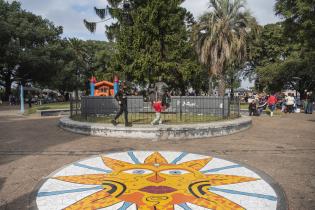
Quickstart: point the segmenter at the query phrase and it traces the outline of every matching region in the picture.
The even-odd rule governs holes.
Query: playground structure
[[[95,96],[114,96],[114,83],[107,81],[102,81],[95,83],[94,97]]]
[[[114,83],[107,81],[104,80],[99,82],[96,82],[96,79],[93,75],[90,80],[90,88],[91,92],[90,96],[114,96],[118,91],[118,79],[116,76],[114,79]]]

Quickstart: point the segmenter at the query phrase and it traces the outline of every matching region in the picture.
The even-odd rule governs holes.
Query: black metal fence
[[[206,122],[231,118],[235,118],[240,116],[240,102],[238,97],[232,99],[228,97],[202,96],[173,96],[169,107],[161,113],[163,123],[189,123]],[[82,97],[80,101],[71,100],[70,107],[70,111],[71,117],[78,120],[96,122],[110,122],[119,110],[119,106],[114,97],[95,97],[85,96],[87,97]],[[128,121],[134,124],[148,124],[156,117],[155,112],[150,102],[145,102],[143,96],[129,96],[127,100],[128,102]],[[123,123],[123,115],[119,120]]]

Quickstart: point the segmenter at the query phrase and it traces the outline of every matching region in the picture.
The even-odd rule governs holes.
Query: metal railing
[[[190,123],[207,122],[231,118],[236,118],[240,116],[240,102],[238,97],[232,99],[228,97],[202,96],[172,96],[170,104],[168,108],[164,110],[161,114],[163,122],[168,124],[177,123]],[[70,105],[70,113],[71,117],[78,120],[94,122],[107,123],[111,121],[119,110],[119,106],[114,97],[94,97],[86,96],[81,98],[80,102],[72,99]],[[149,124],[155,117],[155,112],[152,106],[151,102],[145,102],[143,96],[128,96],[127,100],[128,108],[128,121],[134,124]],[[118,121],[123,124],[123,116],[121,116]]]

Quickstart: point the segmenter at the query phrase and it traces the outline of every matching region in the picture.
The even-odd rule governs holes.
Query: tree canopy
[[[225,92],[226,75],[229,69],[240,69],[247,59],[248,45],[251,37],[249,32],[254,32],[256,29],[256,22],[247,9],[245,9],[245,1],[241,0],[210,0],[209,11],[202,16],[200,18],[194,29],[194,38],[196,49],[198,53],[200,61],[209,68],[209,75],[216,76],[219,78],[219,94],[224,96]]]
[[[195,22],[193,15],[181,6],[184,0],[109,0],[106,8],[94,8],[97,15],[104,21],[110,17],[114,20],[111,25],[106,27],[106,32],[109,42],[93,41],[85,41],[74,38],[69,39],[61,38],[63,29],[59,26],[55,26],[52,22],[22,9],[20,3],[14,1],[10,3],[0,0],[0,85],[6,88],[6,99],[11,91],[12,84],[30,82],[41,87],[56,89],[63,93],[77,89],[87,89],[88,80],[93,74],[99,80],[111,80],[115,74],[123,75],[124,79],[131,81],[138,85],[145,86],[156,81],[161,75],[164,81],[172,88],[180,90],[183,95],[188,88],[193,87],[197,92],[201,90],[206,91],[211,77],[216,76],[219,80],[220,95],[224,94],[225,87],[233,88],[239,86],[239,72],[244,69],[256,76],[256,86],[258,90],[277,91],[286,88],[296,88],[302,93],[304,89],[315,90],[315,85],[314,41],[315,31],[314,1],[310,0],[277,0],[275,6],[276,14],[283,18],[282,22],[260,26],[246,9],[244,0],[209,0],[210,8],[199,20]],[[83,20],[89,31],[95,31],[96,23]]]
[[[56,27],[49,21],[33,14],[25,11],[21,9],[20,3],[13,1],[11,4],[5,1],[0,0],[0,78],[1,86],[5,86],[6,90],[6,98],[11,90],[11,85],[13,81],[19,81],[24,83],[28,80],[37,81],[48,81],[52,73],[51,71],[49,50],[52,50],[48,44],[49,43],[53,43],[59,39],[62,32],[62,27]]]
[[[315,54],[314,47],[315,26],[314,5],[314,1],[304,0],[299,0],[295,1],[287,0],[278,0],[276,3],[276,12],[285,20],[275,24],[270,24],[263,27],[261,35],[259,39],[255,44],[255,49],[254,58],[252,61],[257,76],[256,85],[259,90],[276,91],[280,91],[287,88],[298,90],[302,95],[305,90],[315,90],[315,64],[313,59]]]
[[[156,81],[160,75],[171,87],[181,89],[183,93],[187,86],[200,86],[200,82],[203,69],[198,63],[191,43],[189,29],[194,22],[192,14],[182,7],[183,0],[159,0],[135,1],[129,1],[128,5],[123,4],[124,1],[108,1],[109,7],[102,12],[99,8],[96,12],[100,17],[105,18],[104,14],[108,11],[111,16],[117,21],[107,27],[107,35],[110,40],[115,41],[115,46],[117,50],[113,61],[117,71],[123,72],[128,80],[144,85]]]
[[[45,88],[58,89],[62,94],[66,91],[72,91],[77,87],[81,89],[85,88],[85,83],[92,74],[104,74],[110,71],[109,62],[109,56],[113,51],[113,47],[105,42],[97,41],[84,41],[76,39],[61,39],[62,29],[60,26],[56,26],[48,20],[21,9],[21,4],[15,1],[10,3],[0,0],[0,85],[5,87],[5,100],[11,92],[11,85],[14,83],[20,83],[25,84],[29,82],[38,86]]]

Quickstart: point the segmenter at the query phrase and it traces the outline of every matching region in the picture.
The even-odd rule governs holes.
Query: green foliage
[[[281,16],[285,19],[284,21],[285,31],[286,35],[297,41],[299,43],[305,48],[314,50],[315,46],[315,41],[314,37],[315,33],[315,15],[314,7],[315,3],[314,0],[276,0],[276,7],[277,14]]]
[[[277,0],[276,5],[277,14],[281,15],[285,21],[275,24],[266,25],[263,29],[259,41],[255,43],[255,51],[252,64],[256,71],[255,72],[257,76],[256,84],[259,90],[276,91],[280,91],[287,88],[298,90],[302,95],[305,89],[310,90],[315,90],[315,64],[314,60],[315,50],[314,48],[315,44],[314,40],[315,30],[314,1],[306,0],[298,0],[294,1],[290,0]]]
[[[97,41],[84,41],[72,38],[60,41],[62,48],[56,56],[60,62],[56,69],[55,74],[53,78],[50,83],[48,83],[50,87],[57,89],[63,93],[66,91],[72,91],[77,88],[82,89],[88,89],[88,80],[92,75],[96,76],[98,80],[109,79],[107,80],[112,80],[113,76],[111,66],[109,66],[110,56],[113,51],[113,47],[105,42]],[[103,78],[107,74],[111,75],[105,78]]]
[[[154,82],[161,76],[172,87],[184,91],[187,85],[191,85],[199,88],[201,78],[196,75],[202,75],[203,69],[198,63],[189,38],[189,25],[193,20],[191,14],[180,6],[183,1],[175,0],[153,0],[143,1],[136,0],[130,1],[130,5],[121,7],[122,1],[109,1],[109,14],[118,21],[107,27],[107,35],[109,39],[116,42],[116,53],[114,57],[112,66],[114,66],[116,70],[124,73],[127,80],[143,85]]]
[[[247,10],[244,10],[245,1],[241,0],[237,0],[233,1],[229,0],[210,0],[210,11],[201,16],[198,22],[194,27],[194,35],[193,37],[196,49],[198,53],[200,62],[207,66],[209,70],[209,74],[218,78],[219,82],[219,94],[224,95],[225,91],[226,75],[234,76],[247,60],[250,41],[254,36],[257,26],[256,21]],[[235,69],[235,73],[231,71]]]
[[[52,74],[50,66],[46,61],[50,60],[49,57],[49,44],[53,43],[59,39],[59,35],[63,32],[61,27],[56,27],[49,21],[33,14],[25,11],[21,9],[20,4],[14,1],[11,4],[5,1],[0,0],[0,85],[5,86],[6,90],[6,99],[11,91],[11,85],[13,81],[20,81],[24,83],[29,80],[36,82],[42,80],[42,79],[47,80]]]
[[[25,11],[21,9],[20,3],[14,1],[10,3],[0,0],[0,85],[5,87],[6,91],[6,99],[11,91],[11,84],[14,82],[22,82],[23,85],[29,81],[44,88],[58,89],[62,94],[68,91],[72,91],[77,88],[84,89],[90,75],[103,75],[112,71],[113,68],[109,65],[110,55],[113,54],[113,45],[98,41],[84,41],[76,39],[61,39],[62,27],[57,27],[51,22],[41,17]]]
[[[311,55],[308,54],[303,57],[290,56],[290,57],[283,61],[273,63],[257,69],[260,79],[260,85],[267,88],[267,90],[272,91],[280,91],[286,88],[293,89],[297,89],[301,93],[303,93],[305,89],[308,90],[315,90],[315,63],[313,58],[315,54]],[[301,78],[298,80],[295,78]]]

